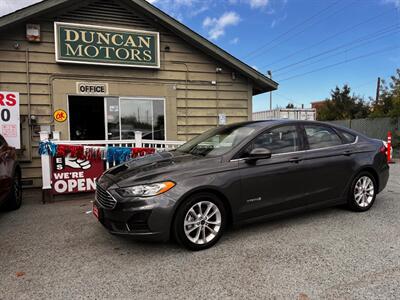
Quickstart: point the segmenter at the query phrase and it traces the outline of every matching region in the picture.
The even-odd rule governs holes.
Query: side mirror
[[[252,150],[249,155],[245,160],[248,162],[254,162],[260,159],[267,159],[271,158],[272,154],[270,150],[266,148],[256,148]]]

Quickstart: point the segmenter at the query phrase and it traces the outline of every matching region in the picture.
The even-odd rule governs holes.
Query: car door
[[[305,137],[306,149],[303,164],[303,174],[307,179],[305,186],[307,196],[305,200],[309,203],[320,203],[334,201],[341,198],[353,173],[353,145],[349,143],[342,137],[331,127],[327,125],[311,124],[303,124],[303,133]]]
[[[295,125],[285,125],[273,128],[262,133],[246,146],[239,155],[239,168],[241,179],[241,206],[239,210],[239,219],[246,219],[274,213],[278,211],[297,207],[301,204],[301,200],[303,196],[303,190],[301,176],[302,171],[303,145],[301,138],[301,130]],[[249,162],[245,160],[251,150],[256,148],[268,148],[272,153],[272,157],[268,159],[261,159],[254,162]]]

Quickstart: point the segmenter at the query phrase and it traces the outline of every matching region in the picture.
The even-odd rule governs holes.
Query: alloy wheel
[[[358,206],[364,208],[369,206],[372,202],[374,198],[375,194],[375,189],[374,184],[371,178],[367,176],[361,176],[357,181],[355,185],[354,192],[354,199]]]
[[[194,204],[188,211],[184,219],[184,231],[187,238],[193,243],[199,245],[203,245],[208,243],[212,241],[218,234],[221,228],[222,222],[221,213],[217,205],[212,202],[208,201],[202,201]]]

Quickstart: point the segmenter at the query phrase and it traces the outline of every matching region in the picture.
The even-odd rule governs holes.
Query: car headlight
[[[117,189],[118,194],[119,194],[124,197],[149,197],[158,195],[166,192],[175,186],[175,183],[171,181],[167,181],[165,182],[156,183],[145,185],[139,185],[131,187]]]

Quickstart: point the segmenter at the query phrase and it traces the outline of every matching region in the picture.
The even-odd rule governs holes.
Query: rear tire
[[[15,210],[19,209],[22,203],[22,193],[21,176],[19,172],[16,172],[13,178],[13,182],[11,190],[7,200],[5,204],[5,209],[8,210]]]
[[[216,196],[210,193],[199,193],[188,198],[178,209],[173,224],[174,236],[176,241],[183,246],[190,250],[195,251],[203,250],[211,247],[216,244],[221,237],[226,227],[227,216],[225,208],[222,201]]]
[[[369,210],[373,205],[376,198],[377,192],[377,185],[376,181],[374,177],[371,173],[365,171],[358,174],[353,181],[349,192],[348,199],[348,205],[347,203],[348,208],[354,211],[359,212],[363,212]]]

